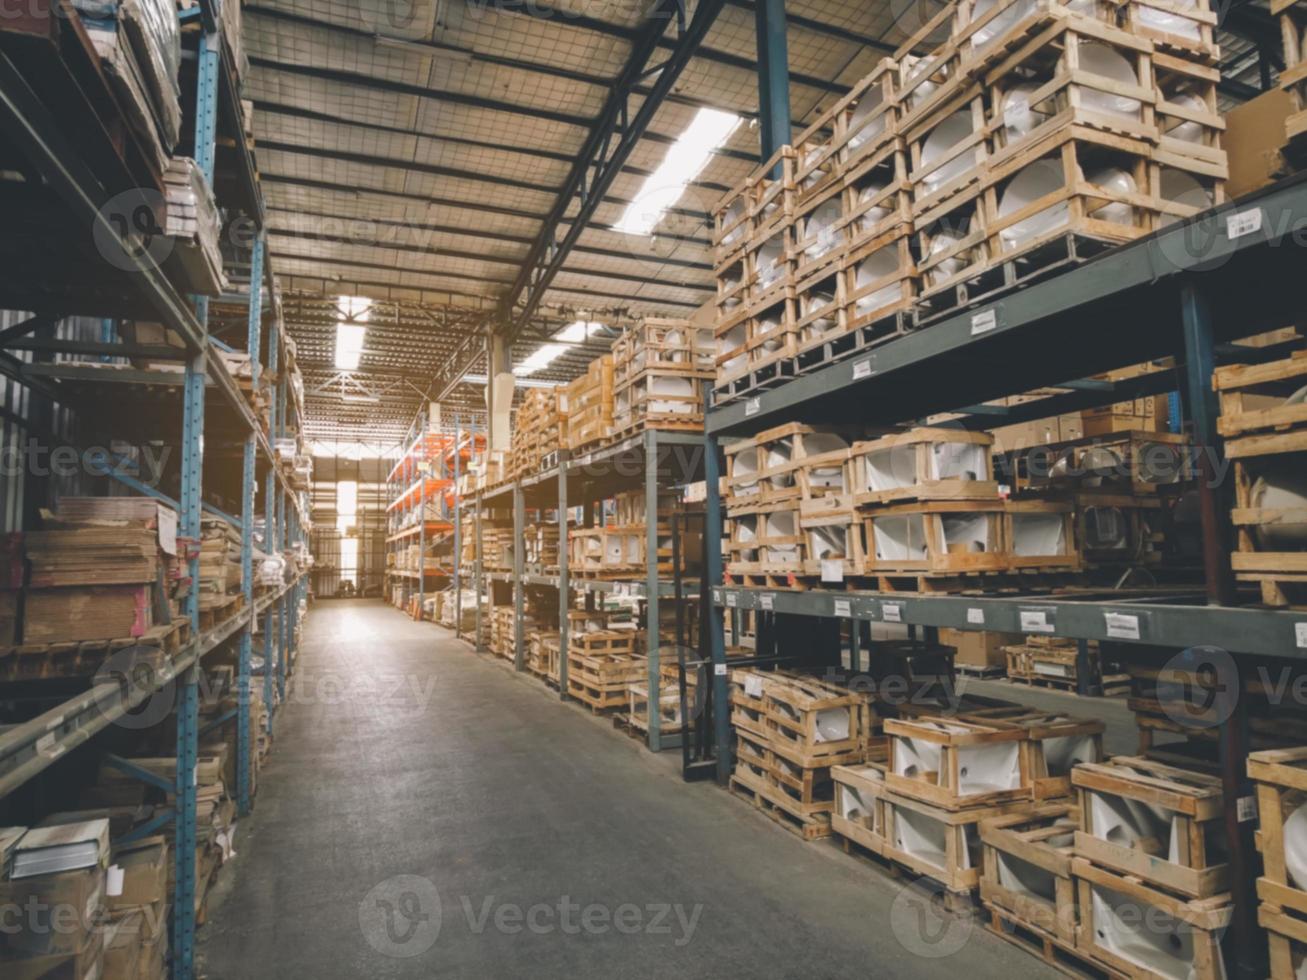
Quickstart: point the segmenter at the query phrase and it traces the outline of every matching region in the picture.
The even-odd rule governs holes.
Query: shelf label
[[[760,606],[763,611],[772,611],[774,608],[774,594],[770,593],[763,593],[760,597]]]
[[[1254,233],[1262,229],[1263,221],[1262,210],[1258,206],[1248,210],[1226,215],[1227,237],[1232,240]]]
[[[821,562],[821,581],[825,583],[842,583],[844,580],[844,572],[842,559],[823,559]]]
[[[737,607],[737,594],[733,592],[725,594],[725,605],[730,608],[734,608]]]
[[[754,397],[746,400],[745,405],[745,413],[746,417],[752,416],[756,414],[760,411],[760,397]]]
[[[1238,823],[1245,823],[1256,819],[1258,815],[1257,801],[1255,796],[1250,795],[1241,797],[1236,800],[1236,815]]]
[[[902,623],[902,606],[898,603],[884,603],[882,606],[882,617],[885,622]]]
[[[994,330],[998,326],[996,310],[992,308],[973,315],[971,319],[971,336],[978,336]]]
[[[852,368],[852,377],[854,381],[869,378],[872,374],[872,358],[864,358],[853,363]]]
[[[713,589],[713,601],[718,604],[722,602],[722,593],[720,589]]]
[[[1022,631],[1030,633],[1053,633],[1055,629],[1054,625],[1049,621],[1048,612],[1044,610],[1021,610],[1020,615],[1020,626]]]
[[[723,663],[714,664],[714,674],[718,676],[727,676],[727,664]]]
[[[972,607],[967,609],[967,623],[971,625],[985,625],[985,620],[984,609]]]
[[[1296,647],[1300,648],[1307,649],[1307,622],[1303,622],[1295,624]]]
[[[763,694],[763,679],[760,675],[751,673],[745,676],[744,683],[745,694],[752,698],[761,698]]]
[[[1118,613],[1105,612],[1104,617],[1107,636],[1114,639],[1139,640],[1141,636],[1139,619],[1138,615]]]
[[[851,617],[851,604],[850,600],[835,600],[834,605],[834,616],[845,618]]]

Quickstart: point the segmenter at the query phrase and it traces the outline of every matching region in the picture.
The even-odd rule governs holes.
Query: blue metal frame
[[[766,161],[782,146],[788,145],[792,142],[786,16],[784,0],[756,0],[755,11],[759,90],[760,160]]]

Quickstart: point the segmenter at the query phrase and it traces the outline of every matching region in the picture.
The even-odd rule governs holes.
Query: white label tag
[[[1260,208],[1253,208],[1248,210],[1227,215],[1226,220],[1228,238],[1232,240],[1259,231],[1263,223],[1262,212]]]
[[[1104,614],[1107,637],[1117,639],[1136,640],[1140,639],[1139,617],[1135,615],[1109,612]]]
[[[885,603],[882,607],[883,620],[887,622],[899,623],[902,622],[902,608],[900,604]]]
[[[762,610],[767,611],[772,611],[774,608],[774,594],[770,593],[765,593],[760,596],[760,605]]]
[[[821,581],[829,583],[842,583],[844,580],[844,573],[842,560],[837,559],[823,559],[821,562]]]
[[[191,784],[193,787],[198,786],[198,766],[192,767],[192,775]]]
[[[727,664],[724,663],[714,664],[714,674],[718,676],[727,676]]]
[[[1034,633],[1054,633],[1054,626],[1048,622],[1047,612],[1043,611],[1020,611],[1020,626],[1023,631]]]
[[[756,674],[748,674],[744,680],[744,686],[745,694],[752,698],[758,698],[762,696],[763,692],[763,678]]]
[[[735,608],[737,605],[737,594],[732,592],[733,593],[727,593],[725,597],[725,605],[730,608]]]
[[[760,411],[760,398],[754,397],[746,400],[745,407],[745,411],[746,417],[756,414]]]
[[[1307,649],[1307,622],[1295,624],[1295,634],[1297,647]]]
[[[872,373],[872,363],[870,358],[865,358],[853,363],[852,368],[852,374],[853,380],[858,380],[870,377]]]
[[[118,897],[122,895],[125,877],[125,870],[120,866],[115,864],[108,867],[106,878],[106,894],[110,897]]]
[[[851,604],[849,600],[835,600],[834,605],[834,613],[836,617],[851,617]]]
[[[991,331],[997,327],[997,321],[996,312],[993,308],[974,314],[971,319],[971,335],[974,336],[980,335]]]
[[[722,603],[722,592],[718,589],[713,589],[713,599],[715,603]]]
[[[985,625],[985,619],[984,610],[980,608],[968,608],[967,613],[967,623],[973,625]]]
[[[1243,823],[1256,819],[1258,815],[1258,811],[1256,797],[1250,796],[1241,797],[1236,800],[1236,814],[1238,823]]]

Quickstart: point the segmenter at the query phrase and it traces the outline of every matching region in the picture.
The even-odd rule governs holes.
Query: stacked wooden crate
[[[1222,935],[1232,918],[1229,869],[1225,859],[1223,793],[1217,777],[1140,758],[1118,757],[1107,763],[1077,765],[1070,775],[1078,795],[1079,826],[1076,830],[1072,868],[1077,887],[1078,912],[1077,947],[1081,953],[1127,976],[1184,976],[1212,980],[1225,976],[1220,946]]]
[[[1284,66],[1279,77],[1279,84],[1289,95],[1291,111],[1285,122],[1285,138],[1288,144],[1300,143],[1307,131],[1307,6],[1299,0],[1270,0],[1270,13],[1279,17],[1282,34],[1282,47]]]
[[[711,328],[682,319],[662,319],[646,318],[638,325],[627,329],[613,346],[614,386],[613,427],[617,438],[623,438],[645,429],[684,431],[702,431],[705,399],[704,385],[714,378],[714,370]]]
[[[1080,561],[1076,546],[1071,504],[1036,499],[1014,500],[1001,496],[993,475],[990,435],[949,429],[920,428],[853,445],[851,452],[851,482],[853,501],[864,516],[866,559],[863,573],[879,577],[881,588],[902,588],[901,576],[921,591],[948,590],[984,574],[1020,574],[1079,571]]]
[[[1307,960],[1307,869],[1303,865],[1303,828],[1307,823],[1307,748],[1299,747],[1251,753],[1248,759],[1248,774],[1256,786],[1260,831],[1255,838],[1263,859],[1264,873],[1256,884],[1260,903],[1258,919],[1267,932],[1270,950],[1270,977],[1274,980],[1291,980],[1301,975]]]
[[[829,837],[834,799],[832,767],[862,764],[869,758],[883,757],[883,740],[876,735],[877,719],[868,694],[849,690],[811,676],[783,671],[765,673],[749,667],[730,672],[731,720],[736,738],[736,765],[730,781],[731,790],[749,801],[783,826],[807,840]]]
[[[564,443],[567,423],[566,402],[563,391],[556,389],[530,389],[526,393],[516,415],[512,436],[511,467],[513,478],[518,479],[535,475],[542,468],[542,460],[556,452]]]
[[[615,495],[611,520],[599,526],[568,528],[569,572],[581,577],[619,579],[624,578],[643,578],[647,571],[649,516],[645,512],[645,491],[632,491]],[[674,491],[660,494],[655,528],[656,544],[655,566],[660,575],[672,575],[674,557],[672,517],[681,507]],[[692,531],[682,525],[680,537],[680,559],[682,572],[690,572],[698,565],[701,551],[701,535],[697,528]]]
[[[568,694],[598,712],[628,707],[628,685],[646,678],[647,661],[634,653],[635,635],[634,630],[586,629],[584,623],[585,614],[574,618],[569,613],[568,680]]]
[[[895,90],[898,63],[886,58],[854,86],[853,91],[815,119],[791,147],[784,147],[721,200],[716,210],[715,246],[717,371],[718,401],[792,377],[798,368],[897,334],[915,295],[915,266],[909,245],[912,228],[904,146],[899,136],[900,105]]]
[[[1002,649],[1006,658],[1006,676],[1011,680],[1035,686],[1043,686],[1075,692],[1079,682],[1078,664],[1079,646],[1077,641],[1044,635],[1032,634],[1025,637],[1022,643],[1007,645]],[[1101,677],[1103,695],[1128,693],[1130,685],[1129,674],[1102,675],[1099,646],[1096,641],[1088,641],[1088,654],[1091,673]]]
[[[557,570],[559,562],[559,527],[557,523],[528,524],[524,533],[524,563],[528,570],[543,573]]]
[[[1212,381],[1220,396],[1221,414],[1217,427],[1225,439],[1225,456],[1234,462],[1236,502],[1231,519],[1237,530],[1237,551],[1230,557],[1237,580],[1259,584],[1263,603],[1274,606],[1307,607],[1307,406],[1300,394],[1307,381],[1307,351],[1298,351],[1288,358],[1268,363],[1225,367],[1215,370]]]
[[[590,363],[586,372],[567,385],[564,395],[567,403],[567,446],[573,452],[596,445],[609,437],[613,429],[614,391],[614,362],[611,354],[601,356]]]

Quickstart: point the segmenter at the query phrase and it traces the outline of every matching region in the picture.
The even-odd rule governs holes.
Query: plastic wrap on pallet
[[[178,75],[181,57],[180,30],[175,4],[169,0],[74,0],[74,4],[102,57],[108,58],[104,51],[105,38],[96,35],[126,35],[150,105],[159,138],[166,153],[171,153],[179,138],[181,115]],[[116,63],[120,67],[127,52],[119,47]]]

